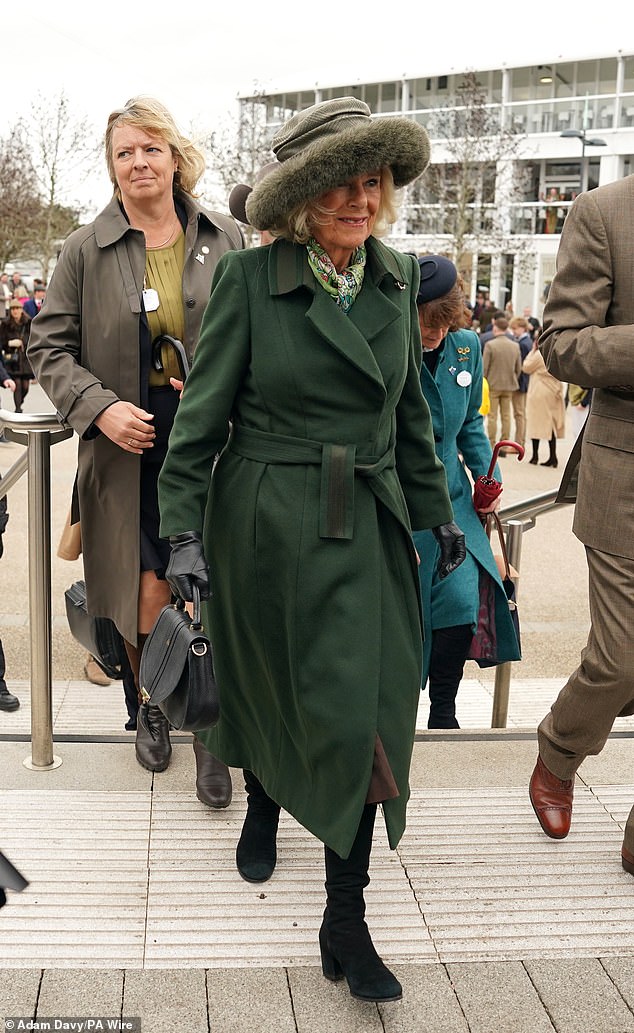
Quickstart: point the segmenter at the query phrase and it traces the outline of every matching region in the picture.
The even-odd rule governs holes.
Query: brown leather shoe
[[[529,795],[534,811],[543,830],[548,836],[554,839],[563,839],[568,835],[571,823],[574,779],[562,780],[550,772],[546,767],[539,756],[529,784]]]
[[[634,856],[622,845],[621,856],[623,869],[631,875],[634,876]]]
[[[194,736],[193,746],[196,760],[196,794],[198,799],[207,806],[216,809],[222,809],[228,807],[232,799],[232,784],[229,770],[226,765],[208,752],[203,744]]]

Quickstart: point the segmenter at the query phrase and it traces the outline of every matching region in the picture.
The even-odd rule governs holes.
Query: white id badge
[[[149,288],[142,291],[144,308],[146,312],[156,311],[160,305],[160,301],[158,293],[154,288]]]

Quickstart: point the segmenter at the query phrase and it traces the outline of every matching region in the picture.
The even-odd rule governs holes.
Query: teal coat
[[[432,527],[452,518],[444,469],[435,455],[429,411],[420,387],[420,340],[415,303],[418,263],[370,238],[364,286],[346,316],[309,271],[305,248],[283,241],[228,256],[219,262],[193,365],[177,414],[159,484],[163,535],[202,529],[213,594],[208,609],[221,702],[220,724],[200,737],[226,764],[252,769],[273,799],[343,857],[350,851],[370,784],[377,733],[381,740],[401,794],[384,807],[390,842],[395,847],[404,829],[410,763],[420,685],[421,633],[417,569],[410,528]]]
[[[479,339],[471,329],[447,334],[434,375],[423,364],[420,383],[432,414],[436,450],[445,467],[456,522],[465,535],[467,554],[465,562],[447,578],[440,581],[435,573],[440,551],[431,531],[415,532],[414,539],[420,558],[419,576],[425,625],[425,643],[422,686],[426,684],[429,668],[432,629],[467,624],[476,628],[479,604],[479,578],[482,568],[494,579],[496,586],[496,628],[500,657],[505,660],[520,660],[520,653],[506,597],[488,538],[472,504],[473,484],[467,473],[468,468],[474,481],[478,476],[487,474],[493,454],[479,410],[482,400],[482,360]],[[466,386],[459,383],[459,374],[468,374],[471,380]],[[494,476],[501,480],[499,467],[495,466]]]

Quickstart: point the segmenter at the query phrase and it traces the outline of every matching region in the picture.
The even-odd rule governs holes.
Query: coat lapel
[[[395,282],[403,282],[395,261],[382,262],[383,255],[376,250],[376,241],[368,240],[368,262],[363,287],[348,315],[344,314],[325,291],[319,287],[311,270],[303,247],[280,240],[271,246],[269,261],[269,285],[271,294],[280,295],[305,287],[313,297],[305,315],[316,332],[330,345],[370,379],[384,388],[383,377],[369,344],[373,340],[402,315],[401,308],[384,294],[381,288],[384,278],[393,291]],[[381,252],[386,252],[390,260],[392,256],[381,246]]]

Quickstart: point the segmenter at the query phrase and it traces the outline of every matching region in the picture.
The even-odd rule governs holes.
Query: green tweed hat
[[[391,168],[396,188],[414,181],[428,166],[430,155],[429,140],[425,129],[412,119],[401,117],[382,117],[373,119],[368,105],[354,97],[343,97],[320,103],[296,113],[278,131],[273,139],[272,148],[280,165],[257,184],[246,200],[246,213],[250,224],[261,230],[279,226],[291,212],[304,202],[318,197],[325,192],[355,176],[387,166]]]

